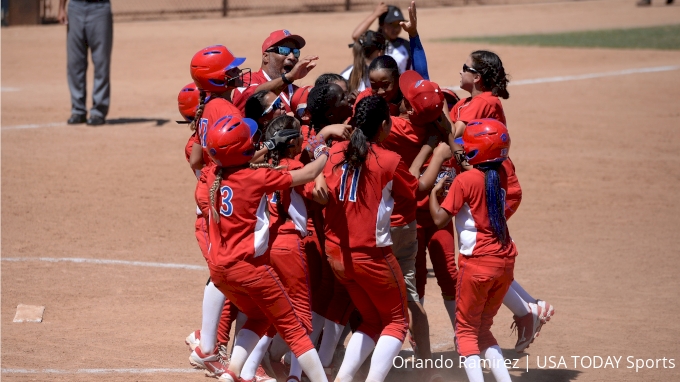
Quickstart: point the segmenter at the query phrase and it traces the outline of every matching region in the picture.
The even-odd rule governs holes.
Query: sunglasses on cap
[[[262,113],[261,117],[262,117],[270,113],[275,110],[283,109],[283,105],[280,96],[278,96],[266,110]]]
[[[295,58],[299,58],[300,54],[300,49],[287,47],[283,46],[277,46],[269,48],[265,51],[267,52],[271,52],[276,53],[280,55],[287,56],[292,52]]]
[[[478,73],[480,72],[473,68],[468,66],[464,63],[462,68],[463,72],[470,72],[476,74],[480,74]]]

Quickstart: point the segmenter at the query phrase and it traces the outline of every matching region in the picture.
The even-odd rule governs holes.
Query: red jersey
[[[268,202],[266,194],[279,190],[290,188],[292,181],[292,176],[286,171],[280,171],[267,168],[252,169],[248,167],[231,167],[224,169],[222,182],[215,196],[215,207],[221,216],[219,222],[215,221],[210,210],[209,191],[213,184],[216,177],[215,171],[204,171],[196,189],[196,197],[197,203],[202,210],[210,216],[208,229],[210,241],[208,259],[213,264],[227,267],[241,261],[251,261],[267,252],[269,245],[269,225]]]
[[[241,87],[234,90],[232,94],[233,104],[244,114],[245,112],[245,105],[249,97],[255,93],[258,86],[264,83],[271,81],[271,79],[261,68],[258,72],[251,73],[248,87]],[[293,84],[289,84],[280,94],[284,106],[287,112],[291,112],[290,101],[294,93],[299,87]],[[247,76],[243,81],[248,82]]]
[[[203,160],[204,166],[212,162],[205,149],[206,147],[206,139],[208,130],[221,118],[230,115],[237,115],[242,118],[241,112],[229,101],[223,98],[212,98],[205,104],[204,111],[198,124],[197,131],[199,141],[203,150]]]
[[[417,202],[416,218],[419,226],[429,227],[434,225],[429,207],[429,196],[430,192],[428,190]],[[461,173],[460,167],[453,157],[443,162],[441,166],[434,184],[436,185],[444,176],[448,176],[450,178],[446,181],[452,183],[456,176]],[[422,168],[421,171],[421,176],[426,171],[429,166],[431,157]],[[444,198],[443,196],[439,202],[441,203]]]
[[[492,94],[491,92],[484,92],[474,97],[470,97],[463,99],[456,103],[450,111],[450,117],[453,123],[460,121],[467,123],[474,119],[487,118],[492,118],[498,120],[507,126],[506,119],[500,99]]]
[[[514,242],[510,239],[508,244],[504,246],[493,233],[488,215],[485,186],[485,174],[477,169],[472,169],[456,176],[445,199],[441,204],[441,208],[445,209],[450,214],[455,216],[455,224],[458,235],[460,253],[467,256],[476,256],[487,255],[504,257],[518,255]],[[498,170],[503,190],[507,191],[507,175],[503,166]],[[506,228],[506,234],[509,238],[509,233]]]
[[[311,216],[308,212],[308,207],[307,203],[313,198],[312,192],[315,184],[311,182],[305,185],[279,190],[283,206],[288,215],[287,219],[281,219],[278,212],[277,203],[277,193],[272,193],[268,195],[269,203],[270,222],[270,227],[272,234],[276,233],[281,234],[293,234],[298,233],[303,237],[307,236],[308,230],[313,228]],[[304,164],[294,159],[285,158],[280,160],[280,165],[285,166],[285,170],[289,171],[303,168]]]
[[[336,142],[331,149],[329,159],[323,171],[328,186],[329,200],[325,210],[325,232],[327,240],[341,247],[359,248],[389,247],[392,243],[390,231],[390,219],[395,203],[395,199],[405,200],[415,203],[415,189],[411,187],[413,177],[405,167],[399,155],[372,144],[365,162],[361,167],[351,170],[346,164],[341,165],[348,142]]]

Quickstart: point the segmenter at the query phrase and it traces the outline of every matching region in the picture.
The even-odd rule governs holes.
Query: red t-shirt
[[[456,176],[445,199],[441,204],[442,208],[455,217],[455,224],[458,235],[460,253],[467,256],[478,256],[485,255],[507,257],[516,256],[517,252],[514,242],[510,239],[508,244],[504,246],[493,233],[487,211],[485,184],[485,174],[477,169],[472,169]],[[507,175],[502,166],[499,170],[502,189],[507,190]],[[509,233],[506,228],[506,234],[509,238]]]
[[[392,242],[390,231],[390,219],[396,200],[415,201],[415,189],[411,186],[414,178],[404,166],[399,155],[373,144],[364,164],[357,169],[347,170],[347,165],[341,165],[348,142],[336,142],[331,149],[329,159],[323,171],[329,189],[329,201],[326,207],[324,220],[326,240],[342,247],[351,248],[370,248],[391,246]]]
[[[220,215],[219,222],[215,221],[210,210],[209,191],[213,184],[216,177],[215,170],[204,171],[196,189],[196,197],[197,203],[202,210],[210,216],[208,229],[210,241],[208,259],[213,264],[223,266],[229,266],[243,260],[251,262],[268,252],[269,246],[269,220],[267,194],[275,191],[290,188],[292,181],[292,177],[289,172],[266,168],[252,169],[248,167],[232,167],[224,169],[223,178],[215,197],[215,207]]]
[[[492,118],[498,120],[507,126],[506,119],[500,99],[492,94],[491,92],[484,92],[474,97],[470,97],[463,99],[456,103],[450,111],[450,117],[453,122],[461,121],[467,123],[474,119],[487,118]]]
[[[307,231],[314,228],[311,220],[311,216],[308,212],[308,204],[313,197],[312,192],[314,188],[314,182],[308,184],[282,190],[279,193],[281,197],[283,207],[289,216],[285,219],[281,219],[278,212],[276,192],[268,195],[269,202],[270,222],[270,232],[273,234],[294,234],[299,233],[302,237],[307,236]],[[304,164],[294,159],[285,158],[280,160],[280,165],[285,167],[285,171],[290,171],[303,168]]]
[[[236,115],[242,118],[242,113],[230,102],[223,98],[212,98],[205,105],[204,111],[198,124],[197,131],[199,141],[203,150],[203,160],[204,166],[212,162],[206,151],[206,143],[207,133],[216,121],[223,117],[231,115]]]
[[[258,86],[272,80],[261,68],[259,71],[251,73],[249,86],[237,88],[232,92],[232,99],[235,106],[245,115],[245,105],[249,97],[255,93]],[[299,88],[295,84],[289,84],[280,95],[287,113],[291,112],[290,101],[294,92]],[[246,76],[243,81],[248,82],[248,78]]]

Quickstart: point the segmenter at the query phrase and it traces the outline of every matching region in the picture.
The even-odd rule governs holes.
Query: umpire
[[[75,124],[86,123],[92,126],[103,125],[109,109],[110,99],[110,68],[113,34],[113,24],[110,0],[71,0],[68,5],[68,14],[65,7],[67,0],[59,0],[58,22],[67,25],[67,74],[72,106],[68,124]],[[86,77],[88,62],[88,47],[91,51],[94,67],[93,104],[89,114],[89,118],[86,118]]]

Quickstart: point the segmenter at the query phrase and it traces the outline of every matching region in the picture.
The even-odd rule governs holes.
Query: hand
[[[446,175],[436,183],[434,187],[431,192],[431,196],[433,195],[437,197],[443,196],[444,188],[446,181],[449,177],[450,176]]]
[[[288,148],[288,142],[293,139],[300,137],[300,132],[296,130],[292,129],[282,129],[284,130],[277,131],[271,139],[265,141],[264,145],[270,152],[276,150],[283,150]]]
[[[374,15],[377,17],[388,11],[388,5],[384,2],[381,1],[377,6],[374,11]]]
[[[319,56],[306,56],[296,64],[293,68],[288,74],[287,78],[291,81],[295,81],[304,78],[317,64],[316,60],[318,60]]]
[[[67,14],[66,10],[62,8],[63,9],[59,9],[57,17],[57,19],[59,23],[64,25],[68,24],[68,21]]]
[[[435,148],[433,156],[437,156],[439,157],[443,160],[441,161],[446,161],[452,157],[452,153],[450,148],[447,144],[442,142]]]
[[[409,22],[402,21],[400,24],[404,31],[408,33],[410,37],[414,37],[418,35],[417,28],[417,12],[416,8],[415,1],[412,1],[408,9],[409,13]]]
[[[340,140],[349,140],[352,130],[352,126],[348,124],[332,124],[334,125],[329,125],[323,128],[324,135],[329,138],[334,137]]]
[[[360,92],[358,90],[354,90],[348,94],[348,102],[350,105],[354,105],[358,96]]]

